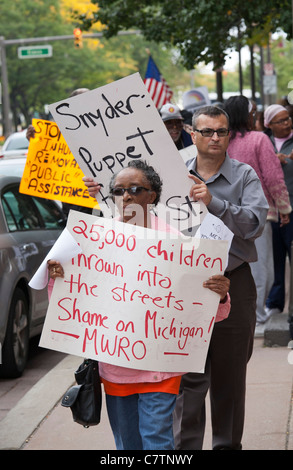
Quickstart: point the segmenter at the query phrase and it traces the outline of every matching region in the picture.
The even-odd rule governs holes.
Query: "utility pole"
[[[12,133],[12,125],[10,117],[10,110],[9,87],[6,59],[6,47],[10,45],[21,45],[34,43],[54,41],[61,40],[74,40],[76,35],[71,35],[51,36],[31,38],[13,39],[9,39],[5,40],[3,36],[0,37],[0,47],[1,69],[2,92],[3,112],[3,121],[5,136],[6,137]],[[118,35],[137,35],[141,33],[137,29],[132,31],[124,31],[118,32]],[[83,39],[94,38],[99,37],[103,37],[103,33],[88,33],[90,34],[83,35]]]
[[[2,107],[3,125],[5,133],[5,137],[9,136],[12,132],[12,126],[10,116],[10,104],[9,91],[8,80],[6,60],[6,53],[4,41],[4,37],[0,37],[0,46],[1,68],[1,72],[2,94]]]
[[[254,54],[254,49],[253,45],[249,47],[250,51],[250,74],[251,92],[251,97],[253,101],[256,101],[256,96],[255,77],[255,73]]]

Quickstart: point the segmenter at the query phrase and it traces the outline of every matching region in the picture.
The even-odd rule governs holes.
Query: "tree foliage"
[[[80,87],[95,88],[138,71],[144,76],[148,57],[145,48],[149,48],[162,73],[174,91],[180,88],[185,91],[190,78],[187,70],[202,62],[208,63],[212,62],[216,68],[224,64],[227,48],[235,49],[240,44],[259,44],[267,42],[269,33],[281,26],[288,34],[292,30],[291,5],[290,0],[261,0],[256,1],[221,0],[49,0],[0,0],[1,36],[8,39],[72,35],[74,27],[79,25],[86,31],[104,31],[105,38],[83,40],[83,49],[75,50],[73,40],[52,41],[53,54],[51,58],[25,60],[18,59],[16,46],[7,46],[6,49],[11,106],[15,122],[20,114],[25,117],[25,125],[29,124],[34,112],[43,113],[45,104],[51,103],[67,97],[74,89]],[[119,31],[133,29],[141,30],[142,35],[117,37]],[[185,70],[177,64],[180,59]]]
[[[147,44],[141,36],[135,38],[127,36],[110,39],[84,39],[82,49],[74,49],[74,39],[51,41],[46,41],[53,46],[53,56],[49,58],[31,59],[18,59],[17,46],[7,45],[6,50],[10,97],[10,102],[15,128],[20,115],[24,117],[24,125],[28,125],[36,112],[45,118],[43,106],[65,98],[75,89],[80,87],[95,88],[138,71],[144,74],[148,56],[145,49],[150,46],[162,59],[162,63],[170,64],[170,53],[164,53],[160,47],[152,42]],[[73,17],[74,13],[86,16],[87,12],[91,15],[96,8],[89,0],[12,0],[1,0],[0,4],[1,26],[1,35],[6,39],[12,39],[41,38],[49,36],[59,36],[72,35],[74,27],[80,25],[80,21]],[[95,24],[94,32],[101,30],[101,25]],[[27,46],[33,44],[21,44]]]
[[[84,28],[88,30],[96,22],[105,25],[105,37],[114,37],[119,31],[134,28],[139,29],[147,39],[178,48],[180,52],[183,65],[188,69],[193,69],[195,65],[201,62],[209,63],[213,62],[216,69],[224,65],[227,50],[239,47],[239,41],[242,45],[257,41],[267,41],[268,32],[272,32],[281,26],[291,38],[292,29],[291,0],[260,0],[256,1],[250,0],[189,0],[91,0],[98,8],[91,18],[81,16]]]

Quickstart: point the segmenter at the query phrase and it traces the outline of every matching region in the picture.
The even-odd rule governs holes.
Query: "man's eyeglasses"
[[[203,130],[195,129],[193,130],[200,133],[204,137],[212,137],[216,132],[218,137],[224,137],[229,135],[229,129],[223,128],[217,129],[217,130],[206,128],[208,129],[201,129]]]
[[[150,189],[139,186],[131,186],[133,187],[125,188],[118,187],[110,190],[111,195],[116,196],[123,196],[126,191],[127,191],[129,195],[136,196],[140,194],[144,191],[153,191]]]
[[[289,115],[287,118],[279,120],[280,121],[275,121],[274,123],[273,121],[269,124],[275,124],[280,125],[285,123],[289,121],[291,121],[291,117]]]

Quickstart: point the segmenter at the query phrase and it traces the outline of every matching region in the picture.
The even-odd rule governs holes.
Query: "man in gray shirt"
[[[228,319],[215,324],[208,353],[204,374],[190,373],[183,376],[174,416],[174,433],[176,450],[198,450],[202,448],[205,429],[205,400],[208,390],[210,391],[213,437],[213,449],[240,449],[244,424],[245,393],[247,364],[252,354],[256,314],[256,290],[249,263],[257,259],[254,241],[261,234],[265,224],[268,209],[268,205],[257,174],[249,165],[230,159],[226,153],[229,141],[229,117],[221,108],[210,106],[199,109],[194,115],[192,138],[198,152],[197,157],[187,162],[193,184],[189,194],[195,200],[202,200],[209,212],[221,219],[234,234],[230,250],[226,275],[230,280],[231,311]]]

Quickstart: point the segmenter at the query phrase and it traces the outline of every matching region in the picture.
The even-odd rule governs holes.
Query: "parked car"
[[[0,175],[17,176],[21,178],[22,177],[26,162],[26,158],[25,157],[21,157],[19,158],[13,157],[13,159],[5,158],[1,160],[0,158]],[[62,209],[63,205],[62,202],[57,200],[55,201]],[[64,211],[64,215],[66,215],[65,210]],[[68,214],[68,209],[67,212]]]
[[[19,377],[25,369],[29,346],[29,339],[41,332],[47,309],[48,303],[47,289],[35,290],[29,287],[29,282],[62,231],[66,223],[66,219],[59,205],[54,201],[35,197],[19,193],[20,177],[10,176],[14,168],[20,165],[12,165],[9,177],[1,175],[1,171],[8,173],[7,165],[3,165],[1,160],[0,165],[0,345],[2,354],[0,354],[0,376],[8,378]]]
[[[17,158],[16,157],[12,159],[6,158],[0,159],[0,175],[13,176],[22,177],[23,173],[26,163],[26,158],[27,157],[24,156]]]
[[[15,157],[26,156],[28,152],[29,142],[26,136],[26,130],[16,132],[7,137],[4,143],[0,152],[0,158]]]

